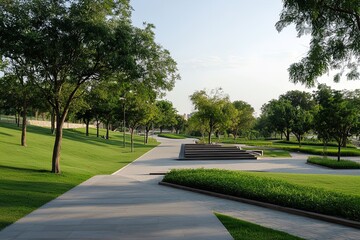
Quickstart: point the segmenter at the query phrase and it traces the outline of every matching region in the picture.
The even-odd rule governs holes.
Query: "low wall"
[[[31,120],[29,120],[26,122],[30,125],[38,126],[43,127],[51,127],[51,122],[49,121]],[[71,123],[65,122],[63,126],[64,129],[80,128],[84,128],[87,126],[84,124]],[[90,124],[89,127],[94,128],[95,128],[95,126]]]

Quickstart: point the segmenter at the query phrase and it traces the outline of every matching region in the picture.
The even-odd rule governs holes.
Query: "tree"
[[[34,108],[41,108],[42,103],[44,99],[41,96],[37,88],[29,81],[28,81],[24,75],[20,73],[20,70],[16,70],[16,74],[13,74],[11,70],[5,68],[5,75],[0,78],[0,108],[8,113],[15,113],[18,126],[22,125],[21,126],[22,131],[21,136],[21,146],[27,146],[26,136],[27,130],[27,116],[29,109]],[[22,122],[20,125],[20,115],[22,118]]]
[[[309,131],[313,128],[313,118],[315,103],[312,98],[312,94],[302,91],[295,90],[293,91],[289,91],[285,94],[280,96],[279,99],[283,99],[288,101],[291,103],[292,109],[291,131],[296,137],[300,148],[301,146],[301,142],[303,135]]]
[[[286,141],[290,141],[290,134],[292,130],[293,119],[294,111],[293,106],[292,106],[290,101],[285,99],[280,99],[276,100],[271,100],[267,105],[263,106],[263,110],[262,114],[266,115],[267,121],[268,121],[268,125],[273,131],[280,132],[285,135],[286,139]]]
[[[148,98],[146,98],[146,96],[140,94],[132,93],[127,95],[126,101],[127,109],[126,121],[128,125],[130,130],[131,140],[131,152],[133,152],[134,147],[133,138],[134,132],[138,127],[154,118],[153,117],[156,112],[154,109],[154,103],[150,102]]]
[[[308,86],[314,86],[318,77],[332,70],[337,72],[334,77],[334,81],[338,82],[345,71],[348,80],[352,80],[359,79],[358,63],[360,59],[360,1],[356,0],[329,0],[325,1],[313,0],[284,0],[280,20],[276,23],[276,27],[279,32],[291,24],[295,24],[299,37],[307,34],[311,34],[310,48],[306,56],[300,62],[292,64],[289,69],[290,80],[295,83],[299,82]]]
[[[131,25],[130,15],[131,9],[128,0],[86,1],[66,0],[62,1],[42,0],[24,0],[4,1],[0,6],[0,52],[2,57],[14,61],[25,59],[26,63],[30,65],[28,75],[33,83],[37,85],[54,109],[56,118],[56,133],[52,161],[52,172],[60,174],[60,154],[62,142],[62,128],[69,111],[72,101],[80,95],[85,83],[104,80],[119,74],[126,77],[121,80],[132,82],[147,81],[155,86],[168,84],[163,76],[166,72],[155,78],[143,78],[144,75],[151,74],[149,70],[152,66],[151,59],[161,56],[157,62],[174,61],[169,57],[169,53],[160,46],[154,43],[154,34],[152,30],[152,25],[146,25],[144,29],[136,28]],[[68,94],[63,94],[65,88]],[[151,73],[157,74],[158,70]]]
[[[235,109],[232,120],[231,129],[232,127],[232,132],[234,136],[234,140],[235,140],[238,134],[244,133],[249,130],[253,127],[255,121],[255,117],[253,116],[254,112],[254,109],[247,103],[243,101],[235,101],[234,100],[233,105]]]
[[[183,116],[179,114],[178,114],[175,116],[176,122],[174,125],[174,127],[177,135],[178,134],[185,128],[186,121],[184,117],[185,116]]]
[[[319,105],[319,109],[316,118],[315,116],[316,124],[316,130],[321,138],[325,141],[327,141],[331,138],[335,139],[338,145],[338,152],[337,157],[340,162],[341,148],[347,140],[349,136],[351,136],[353,127],[355,130],[359,123],[359,118],[360,112],[358,106],[354,105],[354,101],[357,101],[351,93],[343,91],[332,90],[331,88],[322,84],[318,86],[318,90],[315,95]]]
[[[211,144],[211,137],[213,133],[222,128],[220,127],[227,128],[231,123],[231,116],[233,108],[228,96],[223,93],[221,89],[217,89],[208,94],[205,90],[197,91],[190,96],[190,98],[194,106],[197,111],[196,116],[197,122],[201,122],[205,125],[205,129],[208,133],[208,143]]]
[[[172,127],[176,122],[176,111],[171,102],[166,100],[160,100],[156,102],[156,105],[159,110],[159,114],[160,113],[157,117],[155,121],[157,126],[160,128],[160,133],[162,133],[163,129],[166,128],[172,128]]]

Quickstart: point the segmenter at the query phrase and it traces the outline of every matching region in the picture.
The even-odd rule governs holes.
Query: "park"
[[[242,95],[227,94],[226,84],[211,89],[204,83],[201,90],[189,86],[190,94],[183,92],[192,107],[191,113],[181,115],[175,102],[165,97],[189,76],[182,62],[158,42],[156,26],[148,22],[136,27],[132,15],[137,2],[123,0],[85,1],[16,0],[0,2],[0,239],[360,239],[360,91],[356,86],[359,80],[358,64],[360,53],[359,1],[283,1],[277,22],[272,23],[275,32],[296,26],[298,36],[311,36],[307,53],[286,69],[288,81],[313,88],[312,92],[295,89],[287,89],[262,102],[261,108],[253,106],[251,100]],[[355,88],[341,90],[318,81],[324,75],[333,75],[334,83],[351,80]],[[198,74],[199,69],[192,68],[193,75]],[[261,98],[259,91],[253,95]]]

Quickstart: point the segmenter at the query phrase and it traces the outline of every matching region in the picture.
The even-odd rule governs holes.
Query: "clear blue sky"
[[[296,38],[297,34],[293,26],[288,27],[279,34],[274,26],[278,19],[282,6],[282,0],[254,0],[250,1],[238,0],[131,0],[134,10],[132,18],[134,26],[142,26],[143,22],[153,23],[156,27],[156,41],[169,51],[177,63],[182,80],[177,82],[173,91],[169,92],[165,98],[171,101],[180,114],[193,112],[193,107],[188,97],[195,91],[205,89],[209,91],[220,86],[229,95],[231,100],[244,100],[253,106],[258,116],[261,106],[269,101],[290,90],[297,90],[313,91],[302,86],[289,83],[287,69],[291,63],[296,62],[307,53],[309,37]],[[331,75],[322,77],[321,81],[337,89],[351,89],[360,88],[360,81],[347,82],[345,79],[339,84],[332,83]]]

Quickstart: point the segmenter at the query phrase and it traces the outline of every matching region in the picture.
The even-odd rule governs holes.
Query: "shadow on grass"
[[[8,166],[0,165],[0,169],[6,169],[13,170],[24,171],[32,173],[34,172],[39,173],[48,173],[52,172],[50,170],[40,169],[23,168],[18,167]]]

